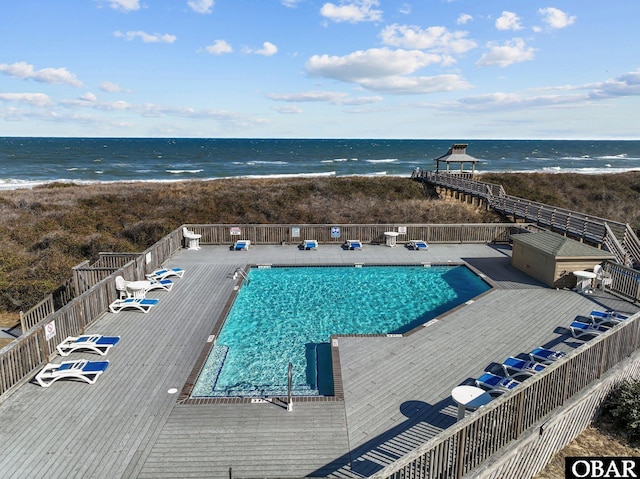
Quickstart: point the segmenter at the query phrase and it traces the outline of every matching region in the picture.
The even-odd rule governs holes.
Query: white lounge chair
[[[85,335],[77,337],[67,337],[62,343],[58,344],[57,349],[61,356],[67,356],[71,353],[76,351],[87,350],[93,351],[101,355],[106,355],[111,347],[115,346],[120,340],[119,336],[86,335]]]
[[[250,240],[239,240],[235,242],[233,249],[237,251],[240,250],[245,250],[245,251],[249,249],[251,242]]]
[[[121,276],[116,276],[115,281],[117,289],[119,293],[119,299],[124,299],[133,297],[138,298],[144,298],[147,292],[152,290],[161,289],[169,292],[173,288],[173,283],[170,279],[154,280],[132,281],[127,281]]]
[[[76,379],[84,381],[90,384],[94,384],[98,378],[108,367],[110,361],[94,361],[80,360],[78,361],[67,361],[59,364],[49,363],[36,375],[35,379],[38,384],[43,387],[48,387],[54,382],[60,379]]]
[[[187,250],[197,250],[201,249],[199,243],[202,235],[198,234],[191,230],[183,226],[183,236],[187,243]]]
[[[318,248],[318,244],[317,240],[304,240],[303,245],[302,245],[304,250],[309,250],[316,249]]]
[[[605,271],[603,267],[599,264],[594,266],[593,271],[596,275],[595,282],[597,287],[604,291],[606,287],[610,287],[612,285],[613,279],[611,275],[608,271]]]
[[[611,324],[615,325],[628,319],[628,316],[626,316],[611,310],[608,311],[592,310],[589,315],[590,318],[594,324]]]
[[[362,244],[360,240],[346,240],[345,245],[346,249],[351,250],[361,250],[362,248]]]
[[[529,355],[531,359],[548,365],[557,360],[562,358],[562,357],[566,356],[566,353],[545,348],[541,347],[537,347],[530,352]]]
[[[509,357],[501,364],[506,375],[510,377],[514,377],[522,375],[525,376],[530,376],[544,370],[546,366],[538,362],[531,360],[526,360],[513,357]]]
[[[139,310],[144,313],[148,313],[150,309],[154,306],[158,304],[159,300],[158,299],[142,298],[128,298],[124,299],[119,299],[115,301],[109,305],[109,310],[114,313],[120,312],[121,310],[134,308]]]
[[[579,321],[574,321],[570,324],[569,328],[574,338],[579,339],[584,339],[590,337],[594,337],[607,332],[610,328],[598,324],[590,323],[586,323]]]
[[[426,250],[428,249],[428,245],[425,241],[421,240],[413,240],[409,241],[408,246],[410,249],[417,250]]]
[[[158,269],[152,272],[145,275],[148,280],[153,281],[160,281],[165,279],[169,277],[175,276],[179,278],[182,278],[186,270],[178,267],[172,268],[166,268]]]

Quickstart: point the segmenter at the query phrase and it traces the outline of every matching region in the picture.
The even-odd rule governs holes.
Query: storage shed
[[[588,270],[593,271],[594,266],[606,260],[614,259],[614,255],[608,252],[588,245],[549,231],[533,233],[525,233],[510,235],[513,243],[511,264],[518,269],[554,288],[572,288],[576,286],[577,279],[573,272]]]

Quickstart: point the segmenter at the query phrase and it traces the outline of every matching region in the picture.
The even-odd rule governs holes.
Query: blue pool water
[[[449,266],[281,267],[251,269],[231,308],[223,327],[192,391],[191,397],[253,397],[286,395],[288,363],[293,363],[293,392],[297,395],[332,395],[333,389],[329,340],[333,334],[397,334],[407,332],[489,289],[489,285],[465,266]]]

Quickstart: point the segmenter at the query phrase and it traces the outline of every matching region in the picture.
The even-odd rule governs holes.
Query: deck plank
[[[47,389],[28,383],[0,404],[0,439],[4,447],[0,462],[1,477],[14,478],[126,478],[227,477],[232,466],[234,475],[248,477],[323,475],[338,478],[363,477],[431,437],[455,421],[456,408],[449,396],[452,388],[475,377],[508,357],[544,345],[569,350],[576,345],[562,326],[595,308],[611,308],[635,314],[639,308],[597,291],[592,297],[548,288],[510,266],[510,250],[502,246],[472,245],[432,245],[427,252],[367,245],[360,251],[345,251],[337,246],[320,245],[317,251],[300,251],[294,245],[250,247],[249,251],[235,252],[223,246],[205,246],[199,251],[179,251],[167,266],[181,266],[187,271],[170,292],[154,291],[149,295],[161,301],[148,315],[137,312],[106,313],[88,332],[122,336],[121,342],[109,352],[110,367],[95,385],[59,381]],[[274,404],[179,404],[169,388],[182,388],[233,291],[235,269],[252,263],[295,264],[391,264],[455,262],[465,260],[494,282],[496,289],[404,338],[374,338],[342,337],[338,338],[345,401],[297,401],[291,413]],[[103,359],[96,355],[77,353],[72,358]]]

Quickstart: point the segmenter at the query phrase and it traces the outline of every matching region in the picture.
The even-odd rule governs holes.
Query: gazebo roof
[[[448,151],[447,153],[433,160],[437,162],[456,163],[475,163],[481,161],[467,154],[466,151],[468,144],[454,144]]]

